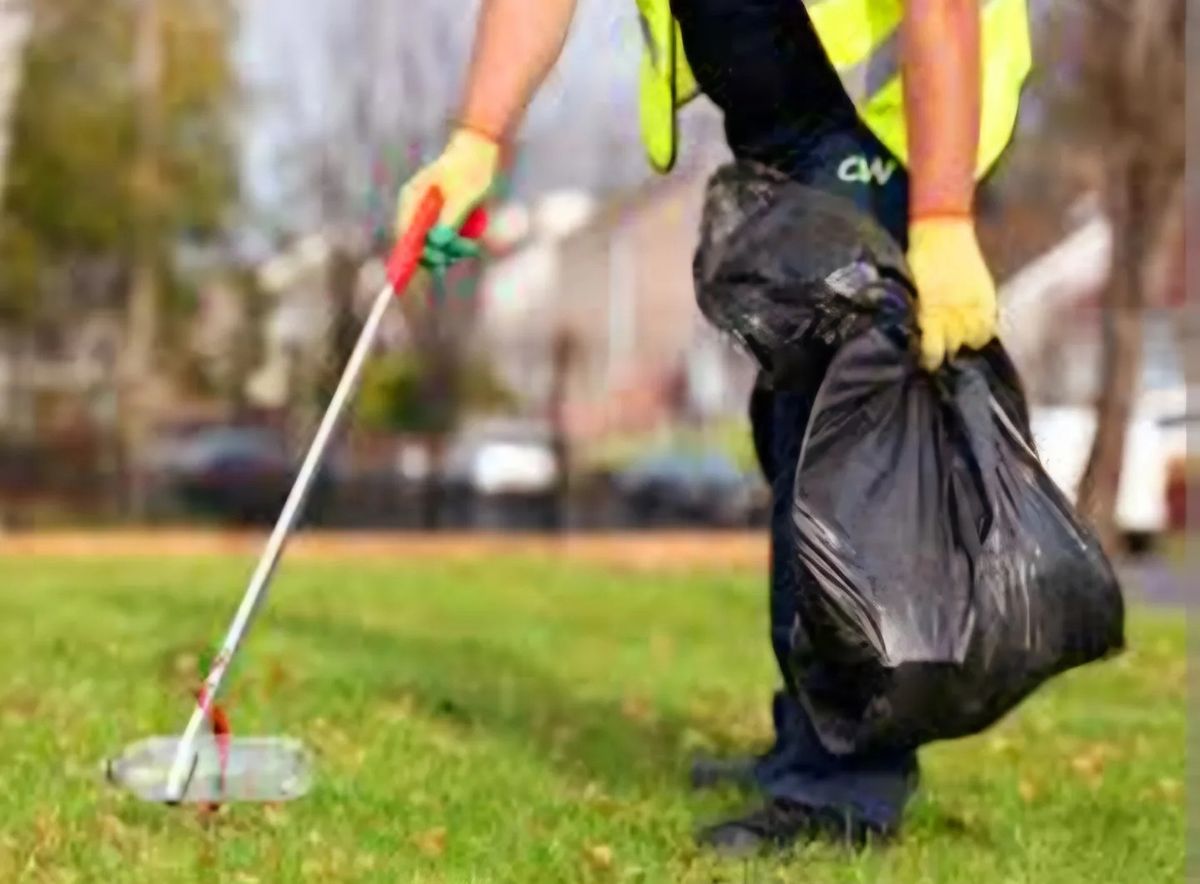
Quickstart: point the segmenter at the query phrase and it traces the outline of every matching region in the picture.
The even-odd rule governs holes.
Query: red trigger
[[[466,219],[458,231],[463,238],[474,240],[482,239],[487,230],[489,219],[486,209],[481,207],[475,209]]]

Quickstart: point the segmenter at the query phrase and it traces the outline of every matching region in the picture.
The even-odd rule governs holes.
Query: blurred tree
[[[139,231],[151,227],[159,261],[169,263],[171,247],[184,237],[205,237],[219,232],[236,185],[230,111],[235,85],[227,48],[232,20],[221,3],[210,0],[160,0],[156,34],[161,63],[142,60],[141,64],[161,67],[160,77],[136,72],[134,63],[135,5],[128,3],[94,3],[87,0],[38,0],[27,57],[26,76],[15,111],[13,151],[3,244],[45,270],[99,263],[120,264],[121,274],[101,274],[100,291],[82,294],[121,298]],[[12,285],[7,263],[0,271],[0,302],[12,316],[42,303],[53,278],[41,278],[41,286]],[[140,103],[156,103],[159,122],[151,163],[137,150]],[[145,96],[147,77],[157,83],[154,97]]]
[[[1090,148],[1099,161],[1099,185],[1114,234],[1113,270],[1103,296],[1104,356],[1101,371],[1097,435],[1080,490],[1080,507],[1093,519],[1103,539],[1111,546],[1115,538],[1114,514],[1124,454],[1125,437],[1140,374],[1144,313],[1155,264],[1171,232],[1173,219],[1183,211],[1185,158],[1185,0],[1088,0],[1064,7],[1066,39],[1073,40],[1078,51],[1070,54],[1077,68],[1062,111],[1069,115],[1067,123]]]
[[[419,347],[407,352],[385,355],[369,365],[362,384],[358,414],[364,424],[372,428],[412,434],[423,438],[431,468],[426,477],[423,495],[423,527],[432,530],[440,527],[442,508],[442,475],[449,438],[458,428],[463,414],[496,412],[511,408],[516,399],[495,373],[488,359],[459,345],[439,351],[431,347]],[[438,360],[438,352],[452,354],[450,359]],[[431,326],[426,324],[423,329],[428,333]]]
[[[412,351],[383,355],[369,363],[364,375],[356,414],[365,426],[378,430],[420,435],[445,433],[454,428],[457,418],[443,407],[437,407],[428,394],[428,386],[441,383],[442,378],[434,377],[429,364]],[[455,379],[456,387],[454,398],[465,401],[470,409],[482,412],[497,411],[511,406],[516,399],[491,369],[490,363],[477,356],[466,360],[463,369]]]
[[[473,12],[436,0],[341,0],[322,6],[325,29],[314,66],[323,73],[320,118],[305,120],[303,107],[296,107],[292,129],[304,135],[291,145],[289,160],[295,172],[295,223],[320,228],[332,248],[324,281],[331,312],[315,391],[323,403],[336,384],[361,327],[358,296],[363,267],[389,249],[393,241],[394,198],[404,180],[440,147],[453,113],[461,76],[450,59],[463,59]],[[422,274],[400,305],[409,331],[405,372],[372,386],[367,414],[391,415],[382,425],[422,431],[429,447],[431,487],[439,481],[442,452],[464,413],[480,404],[470,398],[472,379],[482,375],[470,345],[477,318],[480,267],[476,262],[451,268],[443,294]],[[379,400],[390,395],[398,398],[389,406]]]
[[[557,469],[555,526],[558,531],[566,530],[572,459],[567,413],[569,386],[584,351],[584,342],[578,331],[567,325],[561,325],[554,333],[550,344],[551,350],[552,381],[547,406],[552,436],[552,443]]]
[[[229,52],[234,18],[226,0],[125,0],[100,4],[89,0],[37,0],[26,55],[25,75],[15,109],[8,192],[0,235],[0,323],[27,343],[38,331],[65,342],[90,309],[117,311],[126,315],[126,338],[122,346],[124,378],[121,400],[122,423],[146,419],[144,391],[164,381],[178,351],[176,334],[187,326],[180,318],[192,304],[181,276],[175,272],[175,248],[182,242],[210,239],[221,232],[238,185],[231,122],[236,83]]]

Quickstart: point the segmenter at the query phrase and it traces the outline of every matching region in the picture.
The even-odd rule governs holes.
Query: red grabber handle
[[[436,225],[444,203],[441,191],[434,187],[428,190],[416,208],[410,225],[396,244],[387,262],[387,277],[397,297],[403,293],[418,268],[429,232]],[[488,219],[486,211],[479,207],[468,217],[460,229],[460,235],[470,239],[480,239],[486,230]]]
[[[387,278],[397,296],[402,294],[418,268],[429,232],[436,224],[444,203],[443,196],[437,188],[431,188],[426,193],[415,210],[409,229],[405,231],[396,244],[387,262]]]

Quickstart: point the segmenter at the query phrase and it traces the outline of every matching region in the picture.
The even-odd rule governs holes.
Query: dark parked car
[[[189,513],[236,524],[270,524],[276,519],[296,474],[283,434],[273,430],[255,427],[215,427],[198,431],[162,445],[154,466],[160,488],[169,499]],[[329,489],[328,475],[322,474],[315,483],[309,502],[308,513],[316,513]]]
[[[624,506],[627,519],[636,525],[742,527],[765,522],[768,508],[767,490],[759,478],[739,470],[731,460],[718,453],[689,454],[672,452],[650,455],[617,472],[613,478],[614,487]]]

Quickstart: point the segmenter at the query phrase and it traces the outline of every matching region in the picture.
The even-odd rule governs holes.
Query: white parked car
[[[1128,536],[1154,538],[1168,528],[1167,492],[1168,470],[1171,452],[1161,415],[1146,402],[1140,402],[1128,426],[1122,471],[1115,514],[1118,529]],[[1096,429],[1096,411],[1088,406],[1059,405],[1055,406],[1032,406],[1031,411],[1031,426],[1039,454],[1048,473],[1071,499],[1075,500],[1091,451]]]
[[[1115,516],[1118,529],[1141,547],[1170,528],[1168,485],[1172,461],[1182,461],[1186,455],[1186,417],[1188,413],[1188,395],[1175,325],[1168,315],[1146,316],[1138,390],[1128,427]],[[1031,424],[1038,450],[1047,471],[1073,501],[1091,452],[1096,429],[1096,411],[1087,401],[1098,393],[1099,376],[1093,367],[1102,356],[1099,339],[1087,339],[1062,355],[1059,371],[1074,370],[1073,380],[1059,376],[1058,392],[1067,396],[1072,404],[1031,405]]]
[[[545,494],[553,490],[559,478],[559,469],[548,429],[536,423],[495,420],[478,424],[465,430],[454,442],[447,458],[446,475],[449,481],[484,496]]]

